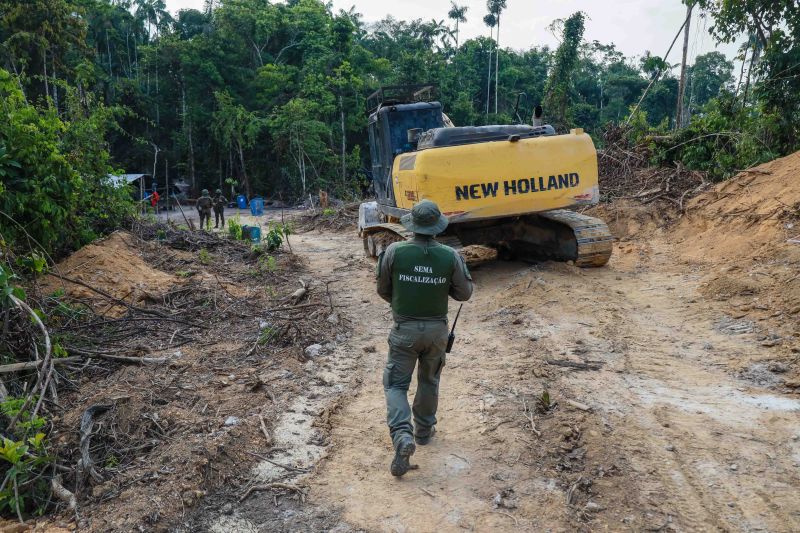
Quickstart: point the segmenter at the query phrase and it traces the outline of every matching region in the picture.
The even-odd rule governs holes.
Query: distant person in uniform
[[[215,228],[220,228],[220,220],[223,229],[225,227],[225,223],[224,210],[227,203],[227,199],[223,195],[221,189],[217,189],[215,192],[215,195],[213,199],[213,207],[215,218]]]
[[[393,243],[378,257],[377,274],[377,293],[391,305],[394,321],[388,340],[389,347],[388,360],[382,375],[387,407],[387,420],[395,452],[390,470],[393,476],[403,476],[410,468],[409,458],[416,450],[416,445],[427,445],[435,433],[440,375],[445,364],[445,352],[448,340],[448,297],[464,302],[471,297],[473,289],[471,277],[463,258],[453,249],[435,241],[433,237],[443,232],[449,223],[433,201],[423,200],[415,205],[410,213],[402,217],[401,224],[415,234],[411,241]],[[408,390],[417,361],[419,365],[417,389],[412,409],[407,401]]]
[[[203,189],[200,197],[197,202],[196,206],[200,217],[200,229],[210,229],[210,219],[213,206],[213,199],[209,196],[209,192],[207,189]]]

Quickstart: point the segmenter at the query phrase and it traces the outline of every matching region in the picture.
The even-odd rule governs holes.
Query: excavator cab
[[[401,154],[417,150],[415,139],[409,139],[409,130],[424,131],[444,126],[442,106],[439,102],[421,100],[433,97],[434,85],[415,85],[413,86],[393,86],[381,88],[368,98],[369,112],[368,130],[374,187],[379,203],[394,208],[397,204],[391,181],[392,169],[395,157]]]

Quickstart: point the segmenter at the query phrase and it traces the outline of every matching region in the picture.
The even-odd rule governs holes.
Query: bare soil
[[[492,263],[475,270],[476,294],[464,310],[457,343],[443,374],[437,437],[413,457],[420,468],[397,480],[388,471],[391,454],[381,382],[390,318],[386,304],[373,293],[373,263],[361,257],[361,244],[352,234],[324,232],[303,234],[296,245],[317,277],[336,275],[336,296],[349,303],[344,312],[353,322],[353,335],[333,356],[355,370],[342,391],[315,405],[327,422],[329,444],[313,457],[294,457],[291,464],[312,470],[287,477],[304,488],[304,498],[275,499],[275,491],[258,494],[224,508],[210,502],[188,525],[220,531],[640,531],[797,531],[800,527],[800,397],[797,386],[800,327],[791,307],[798,284],[798,246],[790,240],[797,209],[790,199],[798,187],[790,159],[753,175],[793,184],[789,192],[735,184],[746,176],[706,192],[690,204],[688,217],[660,206],[619,203],[599,208],[619,237],[611,263],[606,268],[581,270],[564,264]],[[744,225],[706,210],[707,202],[731,188],[754,197],[746,207],[761,215],[758,191],[788,204],[769,216],[756,216]],[[279,425],[293,444],[303,450],[303,433],[286,417]]]
[[[187,353],[178,365],[149,371],[124,366],[112,379],[167,395],[155,427],[134,417],[162,441],[128,474],[97,493],[84,515],[93,530],[416,532],[441,531],[800,531],[800,276],[798,157],[797,153],[708,190],[688,203],[686,213],[660,205],[621,201],[595,208],[592,213],[607,220],[618,240],[608,267],[582,270],[566,264],[493,262],[474,269],[475,295],[462,311],[456,345],[443,372],[438,435],[412,458],[419,467],[398,480],[390,476],[391,444],[387,430],[381,376],[391,318],[388,306],[374,292],[374,263],[365,257],[355,230],[317,229],[292,237],[296,266],[312,284],[323,312],[297,317],[319,327],[315,337],[304,336],[280,351],[262,351],[248,358],[239,331],[246,322],[229,314],[214,322],[214,340]],[[274,296],[237,310],[249,320],[268,319]],[[303,349],[314,340],[325,346],[317,356],[305,357]],[[248,286],[233,273],[218,282]],[[228,415],[242,419],[238,426],[224,426]],[[278,297],[290,294],[288,273]],[[170,262],[169,276],[185,269]],[[197,278],[210,284],[214,272]],[[120,425],[131,415],[120,409]]]

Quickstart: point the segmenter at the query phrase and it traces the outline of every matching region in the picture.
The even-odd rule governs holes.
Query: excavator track
[[[555,210],[537,214],[541,217],[562,224],[571,228],[577,242],[577,256],[574,260],[575,265],[581,267],[597,267],[604,266],[609,260],[612,254],[613,246],[613,237],[606,223],[600,219],[588,216],[570,210]]]
[[[377,258],[391,243],[411,239],[413,234],[401,225],[392,223],[382,223],[363,228],[361,232],[366,257]],[[469,266],[475,266],[497,259],[497,251],[490,247],[475,245],[465,247],[457,237],[452,235],[443,235],[436,238],[437,242],[449,246],[462,255]]]
[[[611,257],[613,245],[613,238],[605,222],[597,218],[566,210],[555,210],[536,214],[537,217],[554,224],[571,233],[572,239],[562,247],[551,245],[554,240],[561,244],[554,234],[547,244],[542,243],[539,259],[550,259],[560,261],[573,261],[577,267],[599,267],[605,265]],[[375,258],[392,243],[412,238],[413,234],[402,226],[394,223],[379,223],[363,227],[360,232],[364,242],[365,256]],[[496,259],[498,254],[494,248],[478,244],[464,245],[459,237],[447,234],[437,237],[437,241],[453,248],[461,254],[469,266],[476,266]],[[508,230],[500,233],[517,234],[514,240],[527,241],[528,247],[538,248],[536,242],[531,240],[534,234],[527,232],[525,228],[530,228],[531,220],[527,219],[524,226],[516,222],[508,222]],[[524,259],[534,259],[521,252],[518,257]]]

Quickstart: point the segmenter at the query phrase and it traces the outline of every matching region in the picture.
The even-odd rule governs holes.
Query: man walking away
[[[222,191],[218,188],[215,192],[215,195],[213,199],[213,206],[215,217],[215,228],[219,228],[221,219],[222,227],[224,230],[225,224],[224,210],[227,203],[227,199],[222,195]]]
[[[213,204],[213,200],[209,195],[209,191],[203,188],[201,197],[198,200],[196,205],[200,219],[200,229],[210,229],[210,220]]]
[[[393,243],[378,257],[377,274],[377,293],[391,305],[394,321],[388,340],[389,347],[388,360],[382,377],[387,407],[387,420],[395,452],[390,470],[393,476],[403,476],[410,468],[409,459],[416,449],[416,445],[427,445],[435,433],[440,375],[445,364],[445,354],[448,338],[447,312],[449,295],[458,301],[466,301],[471,297],[473,289],[472,280],[463,258],[451,248],[435,241],[433,237],[444,231],[449,222],[433,201],[423,200],[414,206],[411,213],[402,217],[401,224],[415,234],[411,241]],[[419,362],[417,390],[411,410],[407,396],[414,369]]]

